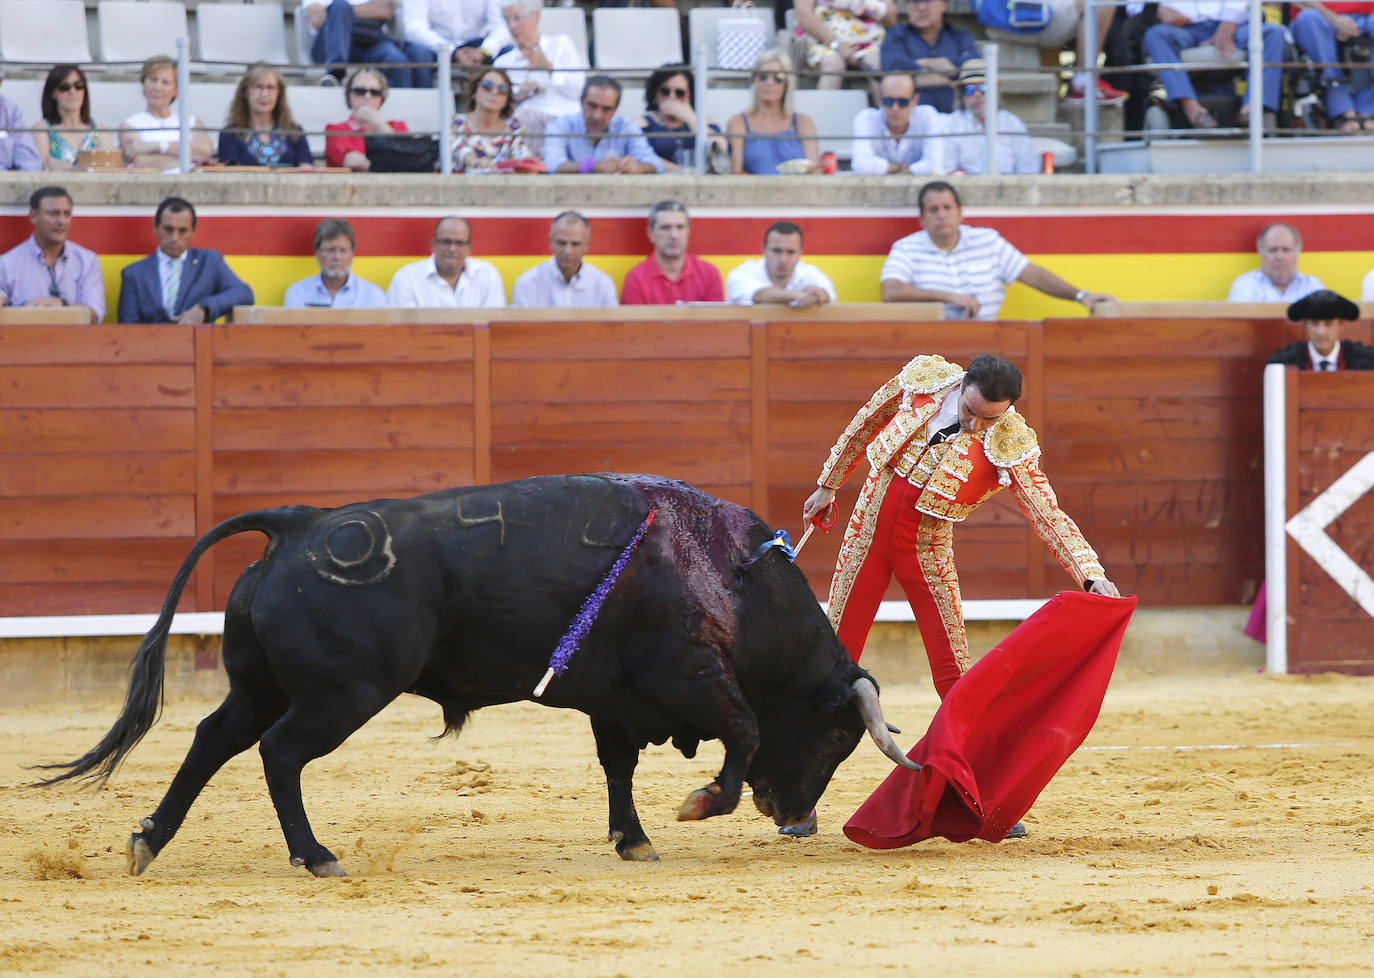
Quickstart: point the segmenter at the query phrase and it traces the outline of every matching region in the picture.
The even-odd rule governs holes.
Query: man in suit
[[[167,323],[196,324],[215,321],[229,313],[235,305],[251,305],[254,301],[253,290],[231,271],[219,251],[191,248],[196,228],[196,214],[191,203],[179,197],[169,197],[158,206],[154,221],[159,248],[151,255],[123,269],[118,304],[118,323]]]
[[[1286,313],[1289,320],[1303,322],[1306,339],[1280,349],[1267,362],[1295,366],[1302,370],[1330,371],[1339,370],[1374,370],[1374,347],[1350,340],[1340,340],[1340,323],[1360,319],[1360,309],[1355,303],[1330,290],[1319,290],[1289,305]]]

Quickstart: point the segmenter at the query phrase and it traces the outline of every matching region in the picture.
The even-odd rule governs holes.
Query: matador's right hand
[[[805,502],[803,510],[803,520],[808,522],[815,516],[825,511],[833,503],[837,490],[825,487],[819,487]]]

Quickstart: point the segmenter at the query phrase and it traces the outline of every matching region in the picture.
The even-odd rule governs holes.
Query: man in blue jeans
[[[1325,105],[1332,127],[1344,133],[1374,130],[1374,86],[1371,82],[1370,47],[1365,48],[1364,65],[1353,67],[1349,73],[1336,65],[1342,60],[1338,52],[1338,44],[1360,38],[1368,43],[1374,30],[1374,2],[1318,2],[1299,12],[1290,25],[1292,34],[1299,47],[1316,63],[1329,65],[1321,70],[1325,89]]]
[[[346,64],[379,64],[391,87],[423,87],[430,74],[429,69],[392,66],[433,60],[432,52],[407,45],[403,46],[386,35],[385,26],[395,14],[393,0],[303,0],[297,16],[305,16],[314,35],[311,51],[312,60],[333,69],[341,69]]]
[[[1229,57],[1239,49],[1243,52],[1249,41],[1248,4],[1242,0],[1173,0],[1159,5],[1157,23],[1145,32],[1144,47],[1150,61],[1157,63],[1179,63],[1183,49],[1212,44],[1222,57]],[[1194,129],[1215,129],[1218,123],[1200,103],[1188,74],[1180,69],[1161,69],[1157,73],[1169,98],[1184,114]],[[1284,47],[1283,29],[1279,25],[1266,23],[1262,27],[1263,54],[1262,93],[1264,111],[1277,111]],[[1249,94],[1236,120],[1242,126],[1248,123],[1251,110],[1251,100]]]

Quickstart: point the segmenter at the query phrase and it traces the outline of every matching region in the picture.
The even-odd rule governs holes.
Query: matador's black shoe
[[[1023,822],[1017,821],[1008,831],[1005,837],[1006,840],[1022,839],[1028,837],[1028,830]]]

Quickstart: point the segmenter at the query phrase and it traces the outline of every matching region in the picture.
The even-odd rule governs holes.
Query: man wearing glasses
[[[73,210],[72,198],[63,187],[50,186],[38,189],[31,195],[29,218],[35,229],[31,237],[0,257],[0,305],[21,306],[33,308],[76,307],[88,311],[92,323],[99,322],[105,315],[104,287],[98,258],[94,252],[68,240]]]
[[[435,225],[431,257],[404,266],[395,273],[386,292],[389,306],[420,308],[486,307],[497,308],[506,306],[504,283],[498,270],[490,262],[471,257],[472,230],[468,222],[460,217],[445,217]]]
[[[348,221],[340,219],[325,219],[318,224],[313,236],[313,249],[320,273],[296,282],[287,288],[283,303],[285,307],[372,308],[387,306],[386,295],[380,287],[353,274],[351,267],[356,247],[356,236]]]
[[[945,119],[944,161],[946,173],[984,174],[988,172],[986,126],[986,79],[984,62],[980,59],[971,59],[963,64],[958,77],[961,107]],[[997,114],[998,148],[997,161],[999,174],[1007,175],[1039,173],[1040,168],[1027,128],[1021,120],[1008,110],[1000,109]]]
[[[969,59],[978,57],[978,50],[971,32],[950,26],[945,21],[948,0],[908,0],[908,24],[897,24],[887,30],[880,49],[882,71],[905,71],[914,73],[924,103],[943,113],[952,112],[954,99],[953,84],[960,65]]]
[[[885,75],[880,84],[880,108],[867,108],[859,112],[854,119],[850,168],[852,172],[868,175],[881,175],[906,172],[917,175],[940,174],[946,170],[943,158],[943,125],[939,113],[930,106],[920,104],[914,78],[906,71]]]

